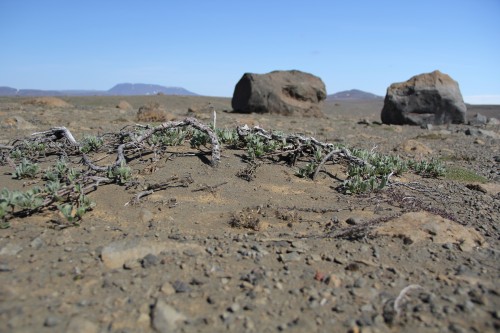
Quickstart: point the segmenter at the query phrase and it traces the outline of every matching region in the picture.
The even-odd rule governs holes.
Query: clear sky
[[[231,97],[235,85],[245,72],[264,73],[279,69],[296,69],[312,73],[322,78],[329,94],[354,88],[382,95],[391,83],[405,81],[414,75],[439,69],[458,81],[466,102],[500,104],[500,0],[306,0],[240,0],[145,0],[141,1],[87,0],[0,0],[0,86],[45,89],[93,89],[106,90],[121,82],[158,84],[168,86],[180,86],[199,94]]]

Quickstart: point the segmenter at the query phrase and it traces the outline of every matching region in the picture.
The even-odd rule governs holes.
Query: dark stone
[[[428,124],[439,125],[453,123],[465,123],[467,109],[461,94],[458,83],[449,76],[438,71],[417,75],[405,82],[398,83],[394,83],[388,88],[381,114],[382,122],[386,124],[394,124],[401,125],[405,124],[422,126]]]
[[[363,223],[363,220],[357,217],[349,217],[346,221],[347,224],[352,225],[358,225]]]
[[[48,316],[45,320],[44,322],[44,326],[47,327],[53,327],[57,326],[60,322],[60,320],[56,317],[52,316]]]
[[[176,292],[177,293],[182,293],[189,292],[190,290],[189,286],[185,283],[181,281],[177,280],[172,284],[172,286]]]
[[[235,87],[232,102],[232,107],[235,112],[248,113],[266,113],[286,115],[297,115],[322,117],[321,102],[326,99],[326,89],[324,83],[320,78],[308,73],[295,70],[289,71],[275,71],[265,74],[261,74],[245,73]]]
[[[158,257],[157,256],[152,254],[148,254],[142,259],[141,263],[143,268],[147,268],[158,265],[160,261]]]

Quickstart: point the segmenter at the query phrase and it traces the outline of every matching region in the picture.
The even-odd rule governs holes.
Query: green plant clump
[[[86,195],[80,194],[77,201],[73,203],[65,203],[58,206],[58,208],[62,215],[66,218],[68,222],[73,223],[78,222],[83,216],[86,212],[92,209],[96,204],[90,200]]]
[[[446,168],[442,162],[436,159],[432,159],[429,161],[424,160],[420,161],[413,161],[413,160],[409,162],[409,166],[415,173],[420,175],[424,177],[430,177],[435,178],[444,176],[446,172]]]
[[[130,181],[130,180],[132,176],[132,171],[130,167],[128,166],[123,162],[122,161],[121,165],[113,168],[110,168],[108,172],[108,178],[113,179],[114,181],[120,185],[123,185]]]
[[[31,178],[31,179],[35,178],[39,170],[39,165],[36,163],[34,163],[29,160],[25,158],[23,158],[21,162],[18,166],[16,166],[14,174],[14,178],[18,179]]]
[[[80,151],[84,153],[95,152],[96,152],[102,147],[104,143],[103,139],[93,135],[85,135],[81,143]]]

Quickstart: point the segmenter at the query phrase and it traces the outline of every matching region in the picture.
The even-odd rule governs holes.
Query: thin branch
[[[228,183],[227,181],[214,185],[206,185],[200,188],[191,191],[194,192],[204,191],[208,191],[212,193],[213,193],[215,189]]]
[[[129,201],[125,205],[125,206],[137,204],[139,203],[141,198],[145,197],[154,193],[155,192],[169,188],[176,187],[187,187],[194,182],[190,175],[179,178],[181,177],[174,176],[166,181],[161,183],[153,184],[148,185],[145,190],[138,193]]]
[[[120,144],[116,149],[117,158],[113,164],[102,166],[94,164],[87,154],[81,152],[81,154],[84,164],[94,171],[104,172],[112,168],[118,167],[123,164],[126,164],[126,159],[124,154],[125,150],[132,148],[137,148],[138,146],[157,132],[179,127],[191,126],[207,134],[210,138],[212,146],[212,166],[216,167],[220,160],[220,145],[216,133],[208,126],[198,121],[197,119],[189,117],[183,120],[166,122],[152,128],[144,127],[148,129],[140,136],[135,139],[131,134],[132,141],[130,142]],[[71,145],[79,149],[81,145],[77,142],[71,132],[65,127],[55,127],[48,131],[32,133],[33,136],[44,137],[51,141],[60,140],[58,139],[66,138]]]
[[[322,166],[334,155],[341,153],[342,151],[341,149],[337,149],[329,152],[322,160],[318,165],[312,177],[313,181],[317,176]]]
[[[422,289],[424,289],[419,285],[413,284],[411,285],[410,285],[401,290],[400,294],[398,296],[395,300],[394,305],[394,310],[396,311],[396,315],[399,316],[401,312],[401,305],[403,301],[403,299],[411,290]]]

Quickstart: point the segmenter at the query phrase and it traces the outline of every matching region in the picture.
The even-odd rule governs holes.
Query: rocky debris
[[[475,136],[491,138],[495,139],[499,139],[500,137],[500,135],[494,131],[477,128],[468,128],[465,130],[465,134],[469,136]]]
[[[488,122],[488,118],[485,116],[481,114],[477,113],[477,114],[470,118],[469,119],[468,123],[470,124],[468,125],[486,125]]]
[[[324,83],[320,78],[308,73],[295,70],[289,71],[275,71],[265,74],[261,74],[245,73],[238,83],[236,84],[231,104],[235,112],[248,113],[267,113],[285,115],[289,116],[294,115],[310,116],[319,117],[323,116],[321,109],[321,102],[326,99],[326,89]]]
[[[453,123],[465,123],[467,109],[462,97],[458,84],[451,77],[436,70],[434,72],[417,75],[404,82],[391,84],[386,93],[384,104],[381,114],[382,122],[386,124],[396,124],[423,125],[430,124],[439,125]]]
[[[24,101],[23,104],[30,105],[45,107],[57,107],[61,108],[66,107],[72,107],[72,105],[61,99],[56,97],[38,97],[36,98],[30,98]]]
[[[490,117],[492,118],[488,118],[487,125],[495,126],[500,125],[500,120],[494,117]]]
[[[482,247],[486,246],[485,240],[481,234],[475,230],[462,226],[457,223],[437,215],[422,211],[420,212],[410,212],[381,225],[374,230],[375,234],[380,235],[387,235],[404,239],[406,243],[411,244],[428,240],[435,243],[440,244],[452,243],[458,245],[462,251],[469,251],[478,246]]]
[[[175,119],[174,115],[166,110],[164,106],[163,106],[158,103],[149,103],[140,107],[137,113],[137,120],[143,122],[162,122],[171,121]]]
[[[152,320],[153,328],[157,331],[161,333],[168,333],[175,332],[177,327],[177,323],[180,321],[186,320],[186,317],[182,313],[178,312],[175,308],[168,304],[162,299],[158,299],[155,304],[152,314]]]

